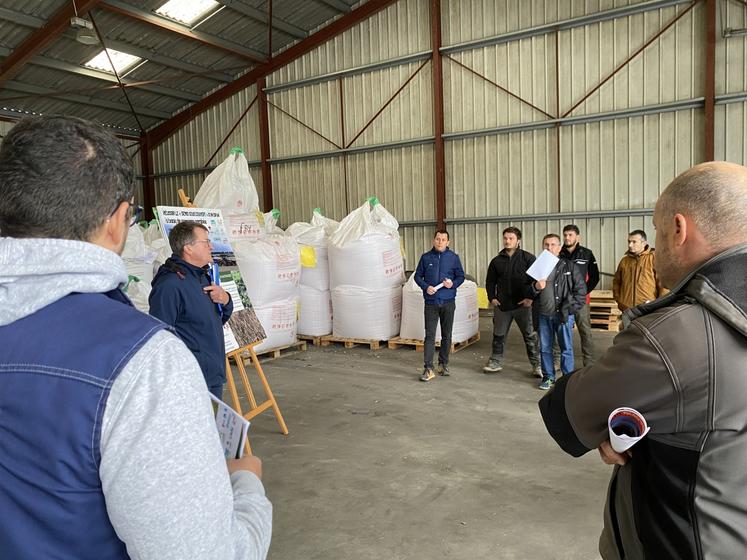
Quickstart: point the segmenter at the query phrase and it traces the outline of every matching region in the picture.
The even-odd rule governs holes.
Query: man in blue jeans
[[[415,281],[423,291],[425,302],[424,308],[425,330],[424,357],[424,370],[419,379],[425,383],[435,378],[433,367],[433,359],[435,352],[435,338],[437,326],[440,320],[441,332],[441,342],[438,361],[438,373],[443,376],[449,376],[448,364],[451,342],[457,288],[464,282],[464,273],[459,256],[448,248],[449,242],[449,233],[444,229],[438,229],[435,234],[432,249],[422,255],[415,272]]]
[[[573,334],[574,314],[585,305],[586,287],[583,272],[569,260],[561,257],[553,270],[546,279],[537,280],[533,285],[536,292],[535,301],[539,316],[539,326],[541,361],[543,379],[538,388],[548,390],[554,385],[555,373],[553,361],[553,344],[556,337],[561,351],[561,371],[564,376],[570,374],[574,370]],[[561,251],[561,240],[559,235],[550,232],[543,239],[543,249],[558,257]]]

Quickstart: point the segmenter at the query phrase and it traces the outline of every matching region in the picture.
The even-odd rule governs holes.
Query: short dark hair
[[[510,226],[503,230],[502,235],[504,235],[507,233],[512,233],[516,236],[518,240],[522,240],[522,234],[520,229],[516,227]]]
[[[575,232],[577,234],[575,235],[580,235],[580,231],[576,224],[569,224],[565,226],[564,227],[562,231],[565,233],[571,231]]]
[[[628,235],[629,237],[635,235],[639,235],[642,239],[643,241],[647,241],[647,237],[645,231],[638,229],[631,231]]]
[[[180,257],[183,256],[184,247],[190,243],[194,242],[195,238],[194,232],[196,228],[201,228],[207,232],[209,231],[207,227],[200,223],[193,221],[183,221],[174,226],[169,233],[168,237],[170,246],[174,254]]]
[[[51,115],[25,119],[16,124],[4,139],[0,148],[0,235],[19,238],[33,238],[46,237],[87,241],[122,202],[131,200],[134,193],[134,174],[132,162],[121,142],[99,125],[74,117]]]
[[[542,240],[542,241],[544,245],[545,240],[549,238],[556,238],[560,244],[562,241],[559,235],[555,233],[549,233],[545,235]]]
[[[451,239],[450,238],[449,233],[446,229],[438,229],[435,231],[434,238],[439,234],[444,234],[447,236],[447,240]]]

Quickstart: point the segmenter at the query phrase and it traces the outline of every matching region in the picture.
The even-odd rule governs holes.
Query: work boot
[[[498,360],[491,358],[488,363],[488,364],[483,367],[483,372],[488,373],[493,373],[502,371],[503,368],[501,363]]]
[[[426,382],[430,381],[435,378],[435,375],[432,369],[426,368],[423,372],[419,379],[420,379],[420,381]]]
[[[437,369],[437,373],[442,376],[450,376],[450,373],[447,365],[440,363],[439,362]]]

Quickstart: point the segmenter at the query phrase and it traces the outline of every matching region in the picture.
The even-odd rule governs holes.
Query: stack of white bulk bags
[[[477,283],[466,280],[457,289],[454,320],[452,331],[452,343],[464,342],[478,333],[479,329],[479,314],[477,292]],[[425,336],[424,315],[424,301],[422,289],[415,283],[414,273],[402,289],[403,304],[400,334],[401,339],[424,340]],[[436,342],[441,339],[440,324],[436,332]]]
[[[227,232],[249,297],[256,313],[267,335],[266,340],[254,347],[257,352],[296,343],[300,268],[299,245],[277,225],[279,211],[275,210],[266,214],[260,213],[256,187],[249,173],[248,163],[241,149],[233,148],[230,155],[207,177],[194,199],[195,206],[206,208],[219,208],[224,217]]]
[[[328,255],[328,236],[339,226],[338,222],[325,217],[321,213],[320,209],[315,209],[310,223],[300,222],[295,223],[288,227],[287,233],[293,236],[301,247],[300,310],[297,333],[310,336],[320,336],[330,334],[332,330],[332,306],[330,290]]]
[[[333,335],[337,337],[382,340],[391,338],[399,333],[402,301],[401,286],[404,281],[404,268],[396,219],[375,199],[371,199],[348,215],[329,238],[329,259],[333,314]]]
[[[292,236],[286,234],[275,224],[276,214],[273,219],[267,219],[264,225],[265,230],[256,240],[240,239],[232,243],[238,266],[245,284],[247,292],[257,315],[267,335],[265,341],[255,347],[255,351],[261,352],[267,349],[290,345],[296,342],[299,299],[299,283],[301,271],[299,246]]]

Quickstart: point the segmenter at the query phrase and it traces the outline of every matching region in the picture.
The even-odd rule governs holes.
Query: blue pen
[[[217,263],[213,262],[210,266],[210,275],[212,284],[220,286],[219,269]],[[222,306],[220,303],[216,303],[219,314],[223,315],[222,314]]]

